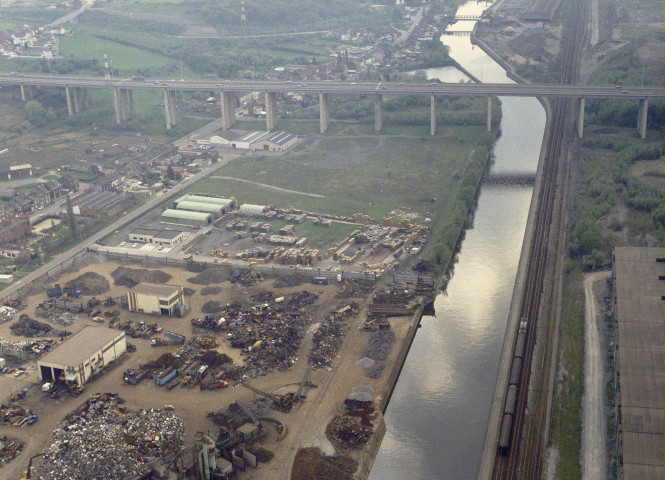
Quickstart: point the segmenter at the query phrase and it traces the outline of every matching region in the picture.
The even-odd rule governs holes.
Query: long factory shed
[[[177,203],[182,202],[193,202],[211,204],[216,205],[220,205],[224,207],[228,210],[233,209],[236,205],[236,200],[232,198],[228,199],[227,198],[211,197],[196,195],[185,195],[174,201],[173,208],[177,208]]]
[[[178,201],[176,205],[176,210],[183,210],[197,212],[207,213],[215,215],[216,218],[226,213],[226,208],[221,205],[205,203],[189,201]]]
[[[185,210],[167,209],[161,214],[161,222],[179,225],[184,225],[200,227],[204,227],[212,222],[212,215],[208,213],[189,211]]]

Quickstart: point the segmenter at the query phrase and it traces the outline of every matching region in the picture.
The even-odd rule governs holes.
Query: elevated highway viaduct
[[[649,100],[665,98],[665,88],[652,86],[632,87],[573,85],[439,83],[367,83],[320,81],[296,84],[291,82],[271,81],[189,79],[181,80],[150,78],[116,78],[0,73],[0,85],[18,85],[24,102],[31,97],[34,87],[57,87],[64,88],[69,115],[77,113],[85,106],[88,88],[109,89],[113,91],[116,122],[121,123],[133,115],[133,89],[163,90],[166,125],[168,130],[180,120],[179,96],[180,91],[218,91],[221,99],[221,117],[224,130],[230,128],[235,118],[235,94],[247,92],[265,92],[266,130],[274,129],[277,117],[277,96],[289,92],[319,96],[320,108],[320,132],[326,132],[330,122],[328,95],[373,95],[375,108],[375,131],[380,132],[383,124],[382,105],[384,95],[429,95],[431,104],[430,121],[430,135],[436,134],[436,96],[483,96],[488,98],[487,129],[491,130],[491,96],[574,98],[579,100],[578,136],[582,138],[585,100],[598,98],[631,100],[639,102],[637,125],[641,137],[645,139],[648,104]]]

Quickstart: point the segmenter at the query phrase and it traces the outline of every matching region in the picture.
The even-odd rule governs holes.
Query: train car
[[[498,446],[497,453],[502,456],[506,456],[509,452],[511,441],[512,428],[513,416],[509,414],[505,414],[503,417]]]
[[[510,376],[509,385],[519,385],[520,376],[521,372],[522,362],[521,358],[515,357],[512,364]]]
[[[528,325],[528,321],[527,317],[522,317],[520,321],[519,329],[518,333],[526,333]]]
[[[517,385],[510,385],[506,398],[504,414],[509,414],[513,415],[515,413],[515,409],[517,398]]]
[[[517,337],[516,343],[515,346],[514,357],[522,358],[523,356],[525,344],[526,334],[524,333],[519,333]]]

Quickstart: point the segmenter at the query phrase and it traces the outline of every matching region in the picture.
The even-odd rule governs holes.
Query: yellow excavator
[[[30,458],[29,463],[27,469],[24,474],[24,476],[20,479],[23,480],[30,480],[31,478],[31,469],[33,461],[36,458],[44,455],[44,453],[40,453],[36,455],[35,455]]]

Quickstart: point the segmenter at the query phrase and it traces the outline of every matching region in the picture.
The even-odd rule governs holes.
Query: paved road
[[[169,196],[174,195],[187,188],[193,183],[209,175],[218,168],[221,164],[215,164],[191,177],[185,183],[177,185],[166,194],[157,196],[121,218],[101,231],[90,237],[68,251],[58,255],[51,261],[5,289],[1,292],[3,303],[6,298],[15,296],[20,289],[35,280],[45,275],[54,268],[67,261],[84,251],[93,244],[111,233],[142,215],[166,200]]]
[[[665,87],[660,86],[626,87],[608,86],[564,85],[466,83],[423,83],[385,82],[374,83],[329,81],[319,81],[295,84],[288,81],[213,80],[197,79],[178,80],[152,78],[143,80],[121,79],[106,79],[99,77],[57,75],[15,74],[0,72],[0,85],[22,85],[98,88],[151,89],[197,91],[264,92],[282,93],[295,92],[307,94],[329,93],[365,95],[370,94],[382,94],[397,95],[420,94],[477,96],[509,96],[528,97],[545,96],[549,97],[655,99],[665,98]]]
[[[606,433],[604,405],[604,352],[601,347],[601,343],[599,331],[599,309],[593,291],[593,287],[596,282],[606,280],[612,272],[604,271],[586,275],[584,280],[585,302],[585,333],[584,366],[583,422],[582,445],[582,466],[583,480],[593,480],[604,478],[606,474]]]

